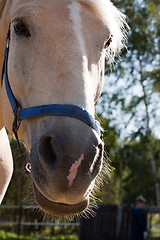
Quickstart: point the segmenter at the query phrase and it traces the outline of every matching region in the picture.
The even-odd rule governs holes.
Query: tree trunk
[[[120,204],[121,206],[122,202],[123,196],[122,198],[123,194],[123,185],[122,187],[123,181],[122,177],[123,175],[123,162],[122,149],[119,149],[119,164],[120,176],[119,191]]]
[[[148,147],[150,158],[152,168],[152,172],[154,177],[155,188],[156,194],[156,202],[159,207],[160,205],[160,182],[158,176],[157,167],[156,169],[156,164],[154,156],[152,144],[151,139],[151,134],[150,125],[149,127],[150,120],[148,108],[147,96],[145,87],[144,82],[142,75],[142,71],[141,74],[141,78],[140,83],[142,87],[143,93],[143,99],[145,107],[146,121],[146,132]]]

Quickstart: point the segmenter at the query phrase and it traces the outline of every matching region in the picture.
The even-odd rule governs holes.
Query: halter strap
[[[2,69],[1,84],[2,87],[3,83],[3,77],[4,75],[5,83],[5,84],[7,95],[9,99],[14,115],[16,114],[18,108],[18,104],[16,99],[15,98],[11,88],[10,85],[8,77],[7,67],[8,63],[9,48],[10,36],[10,23],[9,26],[7,34],[6,43],[6,48],[4,54],[4,60]]]
[[[22,109],[19,110],[18,115],[18,120],[21,120],[34,117],[47,116],[51,115],[58,116],[66,116],[75,118],[80,120],[87,124],[94,129],[99,134],[100,129],[100,125],[98,121],[93,118],[84,108],[75,105],[65,104],[51,104],[49,105],[45,105],[33,107]]]
[[[8,65],[9,45],[10,39],[10,24],[9,27],[6,40],[6,47],[4,55],[4,61],[2,69],[1,85],[2,87],[3,81],[3,77],[5,80],[5,84],[6,92],[12,108],[14,114],[13,131],[16,134],[22,120],[25,119],[36,117],[45,116],[47,115],[62,116],[72,117],[81,120],[92,128],[100,135],[102,129],[99,122],[93,118],[91,114],[90,114],[83,108],[76,105],[66,104],[54,104],[38,106],[27,108],[21,109],[13,93],[9,82],[8,75],[7,67]]]

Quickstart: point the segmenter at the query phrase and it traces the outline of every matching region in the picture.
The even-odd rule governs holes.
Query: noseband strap
[[[6,40],[6,47],[4,55],[4,61],[2,70],[1,85],[1,87],[3,83],[3,79],[4,77],[6,92],[9,100],[14,114],[13,131],[15,133],[16,133],[19,127],[22,120],[25,119],[51,115],[52,116],[65,116],[75,118],[80,120],[88,125],[92,128],[100,135],[101,131],[101,127],[99,122],[93,118],[91,114],[90,114],[83,108],[76,105],[64,104],[56,104],[44,105],[27,108],[21,109],[19,104],[14,95],[11,88],[8,77],[8,73],[7,69],[8,63],[9,48],[10,36],[10,24],[9,27]]]

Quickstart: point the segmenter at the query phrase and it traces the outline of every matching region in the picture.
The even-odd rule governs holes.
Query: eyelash
[[[112,41],[113,36],[111,35],[106,41],[104,44],[104,48],[107,49],[110,45]]]
[[[19,36],[23,36],[30,37],[31,35],[29,31],[28,27],[26,27],[26,26],[23,22],[19,22],[15,24],[13,28],[14,28],[14,30],[15,34]]]

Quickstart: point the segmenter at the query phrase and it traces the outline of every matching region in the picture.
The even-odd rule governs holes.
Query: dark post
[[[107,240],[105,239],[112,240],[116,240],[116,231],[117,217],[117,213],[118,207],[115,205],[100,205],[98,209],[96,215],[96,217],[91,217],[88,219],[86,219],[82,218],[80,224],[80,240]]]
[[[22,202],[19,207],[19,213],[18,224],[17,231],[18,239],[19,239],[21,227],[21,223],[23,215],[23,211]]]

